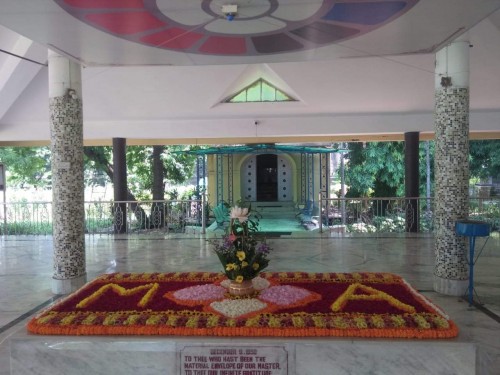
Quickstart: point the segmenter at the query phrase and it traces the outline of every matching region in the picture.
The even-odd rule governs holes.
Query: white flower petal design
[[[255,277],[252,281],[253,286],[255,290],[263,290],[269,287],[270,286],[270,282],[266,279],[261,277]]]
[[[226,299],[222,301],[215,301],[210,304],[211,308],[218,312],[227,317],[234,318],[253,312],[261,310],[267,307],[267,304],[257,299],[253,298],[251,299],[237,299],[233,300],[229,299]]]

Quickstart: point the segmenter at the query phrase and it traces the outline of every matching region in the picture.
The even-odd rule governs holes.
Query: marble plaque
[[[288,353],[283,346],[278,345],[260,346],[243,345],[221,346],[206,346],[186,345],[179,349],[179,375],[288,375]]]

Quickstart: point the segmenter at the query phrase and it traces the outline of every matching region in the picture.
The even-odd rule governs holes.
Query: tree
[[[490,177],[496,178],[500,177],[500,140],[471,140],[469,145],[470,147],[470,171],[471,177],[482,179]]]
[[[191,146],[127,146],[128,182],[131,190],[142,199],[153,199],[154,186],[156,185],[156,189],[163,188],[166,182],[173,184],[180,184],[191,178],[194,172],[195,161],[196,157],[180,151],[189,150]],[[159,181],[154,181],[155,175]],[[159,168],[163,168],[161,174]],[[156,191],[157,196],[161,195]]]
[[[348,143],[349,153],[345,156],[348,160],[346,167],[346,184],[350,187],[346,196],[351,197],[383,197],[404,196],[405,188],[405,167],[404,142],[370,142],[364,143]],[[419,156],[420,196],[426,196],[427,184],[427,174],[430,173],[430,181],[433,182],[433,166],[434,142],[420,142],[419,147]],[[429,144],[429,159],[430,171],[427,170],[426,149]]]
[[[169,182],[173,184],[179,184],[184,182],[192,176],[196,157],[185,153],[176,153],[187,149],[191,146],[128,146],[127,151],[127,164],[131,195],[144,199],[151,199],[155,175],[158,179],[166,181],[157,182],[157,187],[163,186],[163,182]],[[17,187],[38,187],[51,188],[50,147],[0,147],[0,162],[6,165],[9,175],[9,185]],[[101,178],[96,178],[97,172],[103,173],[112,181],[113,172],[112,155],[112,147],[84,147],[86,177],[85,182],[87,186],[94,184],[102,184]],[[152,163],[153,159],[157,162],[154,174]],[[152,154],[156,147],[156,155]]]
[[[349,153],[345,156],[348,160],[345,173],[346,179],[346,183],[349,187],[346,197],[365,197],[369,196],[378,197],[385,197],[400,196],[404,194],[404,142],[370,142],[368,143],[348,143]]]
[[[190,178],[193,172],[195,157],[184,153],[174,152],[187,148],[183,146],[152,146],[128,146],[127,151],[127,161],[128,177],[127,200],[131,201],[144,200],[163,200],[165,181],[176,183],[181,183]],[[112,182],[113,180],[113,166],[111,162],[111,148],[101,147],[84,147],[84,152],[89,164],[105,173]],[[148,217],[140,206],[136,204],[132,204],[131,208],[144,228],[150,227],[150,225],[161,226],[164,221],[162,204],[153,203],[151,210],[154,217]]]
[[[51,188],[51,182],[50,149],[47,147],[0,147],[0,163],[4,164],[8,174],[9,185],[15,187],[20,187]]]

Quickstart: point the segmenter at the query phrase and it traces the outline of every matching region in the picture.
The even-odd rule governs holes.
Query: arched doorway
[[[262,202],[267,201],[277,201],[277,192],[278,188],[277,183],[277,155],[273,154],[263,154],[261,155],[257,155],[257,200]]]
[[[282,154],[263,154],[261,155],[250,155],[243,162],[241,166],[241,178],[242,198],[248,201],[293,201],[292,182],[292,169],[289,158]]]

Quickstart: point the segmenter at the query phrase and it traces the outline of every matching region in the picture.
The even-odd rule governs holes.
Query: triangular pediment
[[[266,64],[259,64],[257,65],[248,65],[231,84],[227,86],[217,105],[229,103],[253,103],[286,102],[302,102],[297,93],[289,86],[285,80],[270,67]],[[259,91],[264,88],[263,95]]]
[[[281,90],[263,78],[259,78],[259,79],[230,96],[224,101],[227,103],[236,103],[259,102],[278,102],[297,101],[292,96]]]

